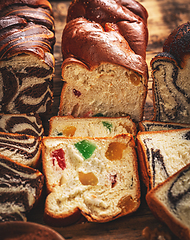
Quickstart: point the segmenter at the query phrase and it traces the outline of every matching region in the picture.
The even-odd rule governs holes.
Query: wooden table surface
[[[93,240],[97,239],[104,240],[120,239],[135,240],[143,240],[142,231],[145,227],[149,227],[152,230],[159,226],[170,234],[172,240],[176,240],[179,239],[172,235],[168,228],[158,221],[154,217],[148,208],[145,199],[146,190],[144,186],[142,186],[142,199],[140,208],[130,216],[123,217],[111,222],[102,224],[85,222],[62,228],[53,228],[57,231],[66,239],[79,240]],[[141,0],[140,2],[147,9],[149,16],[148,21],[149,37],[149,41],[147,49],[147,62],[149,69],[149,82],[148,86],[149,90],[145,107],[145,111],[144,118],[151,120],[153,115],[152,94],[151,88],[152,82],[150,67],[150,61],[158,52],[162,51],[163,42],[175,27],[190,20],[190,7],[189,0]],[[56,60],[54,81],[54,104],[52,114],[43,118],[46,134],[48,133],[48,121],[51,116],[57,115],[59,103],[59,98],[62,87],[61,74],[62,55],[61,52],[61,39],[62,31],[64,27],[66,18],[67,10],[70,3],[69,1],[50,1],[53,7],[55,20],[55,25],[56,43],[54,49],[54,55]],[[28,217],[28,221],[44,224],[43,217],[45,193],[37,207],[32,210]]]

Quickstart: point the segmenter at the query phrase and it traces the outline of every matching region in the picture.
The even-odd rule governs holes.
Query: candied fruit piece
[[[66,168],[65,155],[65,151],[64,153],[63,149],[56,149],[58,150],[54,150],[51,154],[53,161],[53,165],[55,165],[55,162],[56,160],[58,164],[61,169],[64,170]]]
[[[110,179],[112,187],[112,188],[116,185],[117,181],[117,174],[110,174]]]
[[[79,178],[80,182],[84,185],[90,185],[94,186],[97,185],[98,181],[98,178],[94,175],[95,174],[91,172],[87,173],[79,172]]]
[[[62,132],[64,136],[70,137],[74,136],[76,129],[76,127],[72,126],[68,126],[64,128]]]
[[[123,150],[127,149],[126,148],[126,144],[118,142],[113,142],[111,143],[110,143],[108,148],[105,154],[106,158],[110,160],[120,160],[122,158]]]
[[[138,74],[134,73],[130,74],[130,79],[131,83],[135,85],[136,86],[140,84],[140,76]]]
[[[75,146],[82,155],[85,158],[83,159],[87,159],[90,158],[94,151],[95,151],[96,147],[96,146],[89,141],[87,140],[83,140],[79,142],[78,141],[75,145],[74,143]]]
[[[113,126],[112,123],[110,123],[106,121],[102,121],[103,126],[107,128],[111,134],[111,130]]]
[[[73,89],[73,92],[76,97],[80,97],[81,93],[79,90]]]
[[[135,207],[136,205],[136,200],[135,202],[131,195],[121,198],[118,204],[118,208],[119,207],[121,208],[123,212],[128,212],[132,211]]]

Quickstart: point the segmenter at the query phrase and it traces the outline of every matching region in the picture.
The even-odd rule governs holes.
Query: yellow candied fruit
[[[134,73],[133,73],[131,74],[130,75],[130,80],[133,85],[138,86],[140,83],[140,76],[138,74]]]
[[[108,148],[105,154],[106,158],[110,160],[120,160],[122,158],[123,150],[127,149],[126,148],[126,144],[118,142],[113,142],[111,143],[110,143]]]
[[[118,204],[118,207],[122,209],[122,212],[130,212],[134,209],[136,205],[136,200],[135,202],[131,195],[121,198]]]
[[[64,136],[70,137],[74,136],[76,129],[77,128],[73,126],[69,126],[65,128],[64,128],[62,133],[63,133]]]
[[[91,172],[87,173],[79,172],[78,175],[79,173],[79,178],[80,182],[84,185],[90,185],[94,186],[97,185],[98,181],[98,178],[94,175],[95,174]]]

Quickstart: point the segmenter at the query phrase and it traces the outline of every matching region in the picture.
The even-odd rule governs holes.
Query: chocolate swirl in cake
[[[41,149],[41,144],[39,139],[40,138],[31,136],[18,134],[4,133],[0,132],[0,152],[1,154],[10,158],[18,162],[26,165],[35,167],[39,158]]]
[[[39,197],[41,193],[43,185],[44,179],[43,175],[39,171],[20,164],[12,161],[10,159],[0,156],[0,222],[5,221],[26,220],[25,214],[31,209],[36,201]]]
[[[25,134],[35,136],[43,136],[44,131],[41,120],[38,114],[0,114],[0,132],[13,133]]]

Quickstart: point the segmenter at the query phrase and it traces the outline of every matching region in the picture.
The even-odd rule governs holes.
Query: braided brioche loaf
[[[89,221],[96,222],[105,222],[110,221],[133,212],[140,206],[140,183],[138,175],[137,159],[135,149],[135,143],[131,134],[124,134],[113,137],[103,138],[81,138],[49,137],[43,138],[42,156],[43,168],[46,179],[46,183],[47,189],[50,193],[47,197],[45,205],[45,219],[48,224],[60,226],[73,223],[78,220],[80,214],[84,215]]]
[[[166,40],[163,47],[163,52],[159,54],[152,59],[151,63],[153,78],[153,90],[155,114],[154,118],[156,121],[171,122],[186,123],[190,124],[190,43],[189,45],[190,37],[190,21],[180,26],[173,31]]]
[[[100,1],[94,0],[90,1],[82,0],[72,1],[68,11],[67,23],[62,36],[62,51],[64,60],[62,66],[62,76],[65,83],[62,90],[60,104],[59,115],[72,115],[75,117],[84,117],[95,116],[98,114],[108,117],[113,117],[130,115],[133,120],[138,121],[142,119],[144,106],[147,90],[147,67],[145,57],[147,42],[147,12],[140,4],[135,1],[122,1],[108,0]]]
[[[52,88],[52,78],[54,70],[54,58],[52,54],[52,49],[55,41],[54,32],[54,20],[52,14],[52,9],[50,3],[46,0],[10,0],[6,1],[1,1],[0,6],[0,112],[7,113],[28,113],[32,112],[43,113],[48,113],[51,109],[53,95]]]

